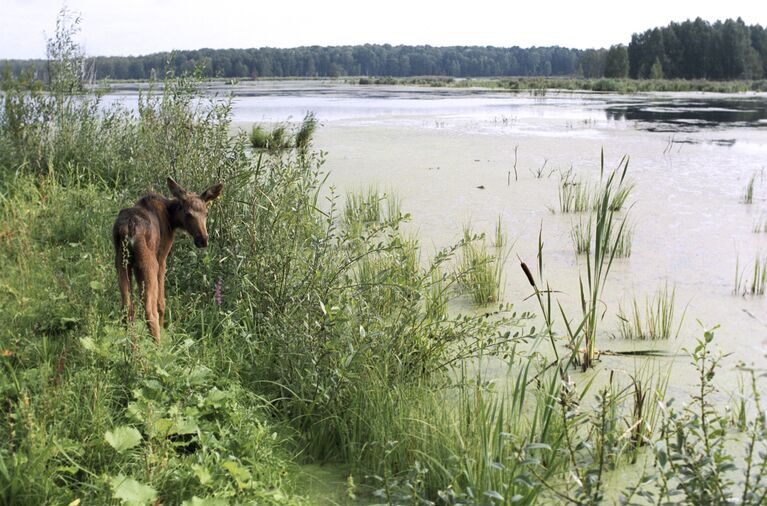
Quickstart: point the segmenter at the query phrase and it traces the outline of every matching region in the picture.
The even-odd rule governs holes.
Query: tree
[[[626,46],[622,44],[611,46],[606,55],[605,59],[604,76],[610,78],[624,78],[628,77],[629,65],[628,51]]]
[[[662,65],[659,57],[656,57],[654,62],[650,69],[649,76],[650,79],[662,79],[664,75]]]
[[[76,38],[80,31],[81,16],[71,13],[65,5],[59,12],[56,22],[55,34],[47,40],[46,47],[48,79],[48,85],[51,91],[69,94],[81,91],[86,80],[86,63],[84,53]]]
[[[603,49],[598,50],[590,49],[583,52],[579,61],[579,64],[582,69],[583,77],[588,78],[599,78],[604,76],[606,51]]]

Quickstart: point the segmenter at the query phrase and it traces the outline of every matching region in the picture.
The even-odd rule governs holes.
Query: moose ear
[[[219,183],[206,189],[200,196],[200,198],[207,202],[211,201],[219,197],[223,189],[223,183]]]
[[[168,187],[172,194],[179,199],[184,197],[187,192],[170,177],[167,177],[167,183]]]

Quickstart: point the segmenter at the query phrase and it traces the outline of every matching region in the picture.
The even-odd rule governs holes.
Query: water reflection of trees
[[[625,104],[610,106],[605,109],[606,119],[616,121],[636,121],[650,123],[671,123],[694,124],[698,126],[718,126],[722,124],[739,124],[745,126],[760,126],[760,120],[767,120],[767,105],[762,101],[748,101],[744,100],[730,101],[717,100],[701,102],[685,102],[673,101],[638,104]]]

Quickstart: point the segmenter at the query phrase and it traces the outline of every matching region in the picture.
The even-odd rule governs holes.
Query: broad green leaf
[[[251,474],[249,470],[238,463],[233,461],[227,461],[220,465],[229,472],[236,482],[239,488],[242,489],[247,488],[251,479]]]
[[[212,482],[212,476],[210,472],[207,467],[197,464],[192,465],[192,469],[195,475],[198,479],[202,485],[206,486]]]
[[[85,349],[89,351],[96,351],[96,344],[92,337],[85,336],[87,337],[82,337],[80,338],[80,342],[84,349]]]
[[[142,437],[139,431],[133,427],[125,426],[120,426],[111,431],[107,431],[104,436],[106,440],[117,452],[121,453],[140,444]]]
[[[496,491],[492,490],[484,491],[484,495],[487,497],[501,501],[505,500],[504,499],[502,495]]]
[[[183,501],[181,506],[228,506],[229,502],[222,498],[211,497],[201,498],[195,496],[188,500]]]
[[[120,500],[125,504],[132,506],[144,506],[154,501],[157,497],[157,491],[153,488],[147,485],[142,484],[137,481],[123,475],[119,475],[110,479],[110,484],[113,491],[113,497]]]

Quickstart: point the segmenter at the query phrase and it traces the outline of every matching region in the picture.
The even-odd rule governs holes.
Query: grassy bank
[[[405,78],[377,77],[345,78],[345,81],[351,84],[368,85],[372,84],[383,85],[401,85],[456,88],[483,88],[504,91],[526,91],[543,92],[547,90],[606,92],[626,93],[653,92],[711,92],[722,93],[767,92],[767,80],[735,81],[695,80],[673,79],[634,79],[612,78],[590,79],[571,77],[511,77],[458,79],[449,77],[424,76]]]

